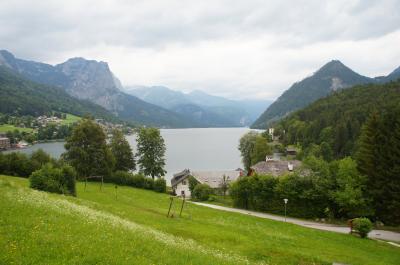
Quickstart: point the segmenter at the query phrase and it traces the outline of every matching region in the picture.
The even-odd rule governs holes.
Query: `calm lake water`
[[[178,172],[186,168],[193,170],[233,170],[239,167],[243,167],[241,161],[240,154],[237,148],[241,136],[251,130],[248,128],[194,128],[192,129],[162,129],[161,132],[166,144],[166,167],[167,173],[166,178],[169,182],[173,174]],[[40,148],[57,158],[64,152],[64,143],[60,142],[42,143],[18,151],[28,154]],[[131,135],[126,137],[135,151],[135,135]]]

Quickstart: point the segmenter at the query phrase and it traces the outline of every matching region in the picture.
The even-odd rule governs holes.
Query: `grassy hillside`
[[[309,229],[289,224],[233,213],[224,212],[189,204],[182,218],[166,218],[169,201],[169,196],[148,191],[119,186],[117,196],[113,185],[106,185],[101,192],[97,183],[89,184],[85,192],[82,184],[78,184],[78,198],[74,198],[30,190],[26,179],[12,177],[0,176],[0,264],[203,264],[332,264],[333,261],[350,264],[399,264],[400,258],[399,249],[386,243],[352,236]],[[176,204],[173,211],[178,216],[179,208]]]
[[[34,129],[30,128],[17,127],[13,125],[7,124],[2,124],[4,125],[0,125],[0,132],[5,132],[17,130],[23,132],[32,132],[33,130]]]
[[[81,120],[82,118],[78,116],[70,114],[67,113],[66,115],[66,119],[64,120],[62,120],[61,124],[66,125],[70,125]]]

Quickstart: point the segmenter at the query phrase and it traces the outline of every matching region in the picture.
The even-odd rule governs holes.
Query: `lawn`
[[[172,211],[174,218],[166,218],[170,199],[168,195],[127,187],[116,187],[107,183],[100,192],[99,183],[89,183],[85,192],[81,183],[77,186],[78,198],[69,197],[30,190],[26,179],[12,177],[0,176],[0,264],[331,264],[335,262],[350,264],[400,264],[400,249],[383,242],[367,239],[361,239],[354,236],[310,229],[290,224],[234,213],[224,212],[190,204],[184,208],[183,216],[179,218],[180,201],[174,204]]]
[[[81,120],[81,117],[70,114],[67,113],[66,115],[66,119],[62,120],[61,124],[65,125],[69,125],[79,121]]]
[[[0,125],[0,132],[14,131],[16,129],[22,132],[32,132],[33,130],[34,129],[30,128],[17,127],[13,125],[7,124],[2,124],[4,125]]]

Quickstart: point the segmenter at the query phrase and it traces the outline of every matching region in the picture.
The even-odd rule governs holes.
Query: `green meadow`
[[[400,249],[383,242],[347,235],[310,229],[290,224],[234,213],[219,211],[187,203],[184,207],[182,217],[178,217],[182,201],[176,199],[171,211],[173,218],[166,218],[170,200],[168,195],[144,190],[105,184],[101,191],[99,183],[89,183],[85,192],[83,183],[77,183],[77,198],[42,192],[29,189],[27,179],[5,176],[0,176],[0,264],[200,264],[331,264],[335,262],[349,264],[400,264]]]
[[[7,124],[2,124],[4,125],[0,125],[0,132],[5,132],[17,130],[21,132],[32,132],[33,130],[34,129],[30,128],[17,127],[13,125]]]
[[[62,120],[61,124],[65,125],[69,125],[79,121],[81,120],[81,117],[73,115],[74,114],[68,114],[67,112],[66,117],[66,119]]]

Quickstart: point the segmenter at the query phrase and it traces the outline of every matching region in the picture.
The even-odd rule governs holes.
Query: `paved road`
[[[329,224],[321,223],[310,221],[293,218],[286,218],[286,222],[306,227],[323,230],[336,232],[341,233],[349,233],[349,229],[348,227]],[[244,214],[278,221],[285,221],[285,217],[280,216],[276,215],[246,210],[227,207],[197,202],[193,202],[195,204],[215,209]],[[400,242],[400,233],[382,230],[372,230],[368,236],[375,239],[391,241]],[[400,247],[400,244],[393,244],[395,245]]]

